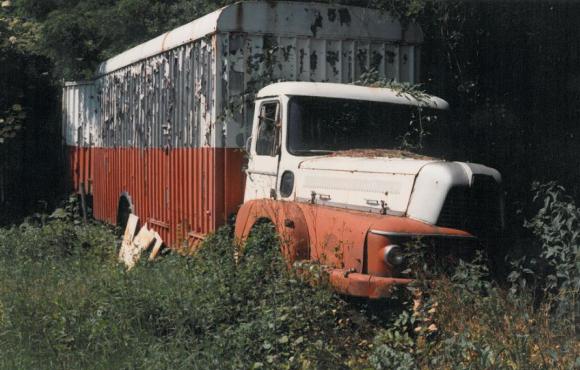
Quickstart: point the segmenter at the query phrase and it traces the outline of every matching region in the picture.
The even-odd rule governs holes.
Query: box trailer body
[[[96,219],[117,223],[121,207],[128,208],[159,233],[170,247],[193,243],[227,222],[243,202],[245,153],[243,149],[251,134],[254,96],[261,87],[277,81],[308,81],[352,83],[366,72],[374,71],[382,77],[402,82],[417,83],[421,30],[416,24],[402,25],[387,14],[363,8],[299,2],[259,2],[247,1],[223,8],[127,51],[101,64],[93,82],[65,83],[63,94],[63,136],[70,163],[71,182],[75,190],[82,188],[93,197],[93,212]]]

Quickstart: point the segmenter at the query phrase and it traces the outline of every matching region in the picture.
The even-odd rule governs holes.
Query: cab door
[[[257,124],[254,125],[252,139],[250,149],[250,157],[248,165],[245,197],[245,201],[253,199],[276,198],[276,188],[280,156],[281,134],[282,121],[281,118],[281,106],[279,100],[266,100],[258,103],[254,119]]]

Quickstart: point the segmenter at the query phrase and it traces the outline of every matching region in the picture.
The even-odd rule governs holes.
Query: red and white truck
[[[500,173],[482,165],[445,161],[396,151],[397,141],[415,111],[447,110],[447,102],[433,96],[417,97],[389,89],[357,86],[351,84],[371,69],[383,78],[401,82],[417,83],[421,30],[416,24],[404,25],[384,13],[362,8],[298,2],[246,2],[225,7],[125,52],[101,64],[94,81],[65,83],[63,94],[63,135],[68,153],[73,187],[92,195],[95,218],[121,225],[129,213],[134,213],[161,235],[169,247],[193,246],[234,216],[236,236],[244,240],[258,221],[272,221],[281,237],[287,261],[312,260],[329,267],[332,286],[344,294],[371,297],[386,296],[393,284],[409,282],[402,272],[401,244],[413,237],[433,238],[446,250],[459,241],[475,241],[502,226],[503,211]]]

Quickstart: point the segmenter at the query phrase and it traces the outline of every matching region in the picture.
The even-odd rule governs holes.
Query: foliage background
[[[417,20],[426,33],[422,51],[422,88],[449,101],[453,107],[448,123],[433,132],[434,150],[448,159],[478,162],[498,168],[503,173],[507,192],[509,229],[502,243],[503,251],[526,252],[507,269],[509,290],[492,283],[482,266],[467,265],[436,291],[420,316],[404,311],[395,319],[370,312],[368,307],[346,302],[327,292],[295,284],[293,277],[259,259],[237,269],[230,255],[231,241],[223,232],[211,240],[213,246],[193,260],[171,258],[128,275],[115,265],[113,247],[117,241],[110,231],[93,225],[81,226],[36,216],[17,227],[0,230],[0,368],[62,367],[74,368],[96,363],[108,368],[131,350],[140,356],[128,366],[153,367],[161,363],[173,368],[200,364],[215,365],[215,357],[229,362],[229,367],[269,367],[269,361],[300,367],[333,366],[399,368],[570,368],[580,365],[577,345],[570,332],[574,324],[579,286],[578,231],[580,184],[579,98],[580,94],[580,35],[577,31],[580,4],[558,1],[500,2],[413,0],[347,0],[331,2],[372,7],[391,12],[405,22]],[[63,187],[59,94],[63,79],[89,79],[98,63],[119,52],[234,1],[182,0],[5,0],[0,2],[0,224],[19,224],[22,215],[54,208]],[[435,337],[424,329],[433,317],[442,327]],[[443,309],[427,312],[439,302],[452,302]],[[243,300],[253,301],[252,307],[239,307]]]
[[[451,103],[452,113],[448,124],[439,128],[437,140],[440,153],[449,159],[479,162],[498,168],[504,175],[508,197],[509,214],[514,225],[521,225],[532,181],[558,180],[577,200],[580,190],[579,171],[580,132],[578,103],[580,96],[580,37],[575,29],[580,15],[580,4],[569,2],[530,1],[526,2],[473,2],[418,0],[345,0],[330,2],[379,8],[389,12],[406,22],[415,20],[423,26],[425,37],[422,52],[422,82],[426,91],[443,97]],[[38,200],[50,201],[57,184],[60,162],[59,144],[59,87],[62,80],[90,78],[98,63],[128,48],[234,1],[228,0],[13,0],[3,1],[0,10],[0,117],[14,115],[10,108],[19,103],[27,114],[21,134],[10,145],[0,144],[0,163],[5,168],[3,209],[30,211],[39,206]]]

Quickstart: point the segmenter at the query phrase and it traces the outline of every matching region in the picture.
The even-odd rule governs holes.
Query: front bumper
[[[352,296],[374,298],[382,298],[390,296],[394,288],[399,285],[403,285],[411,283],[413,279],[381,277],[353,272],[343,269],[334,269],[329,272],[329,281],[331,286],[339,293]]]

